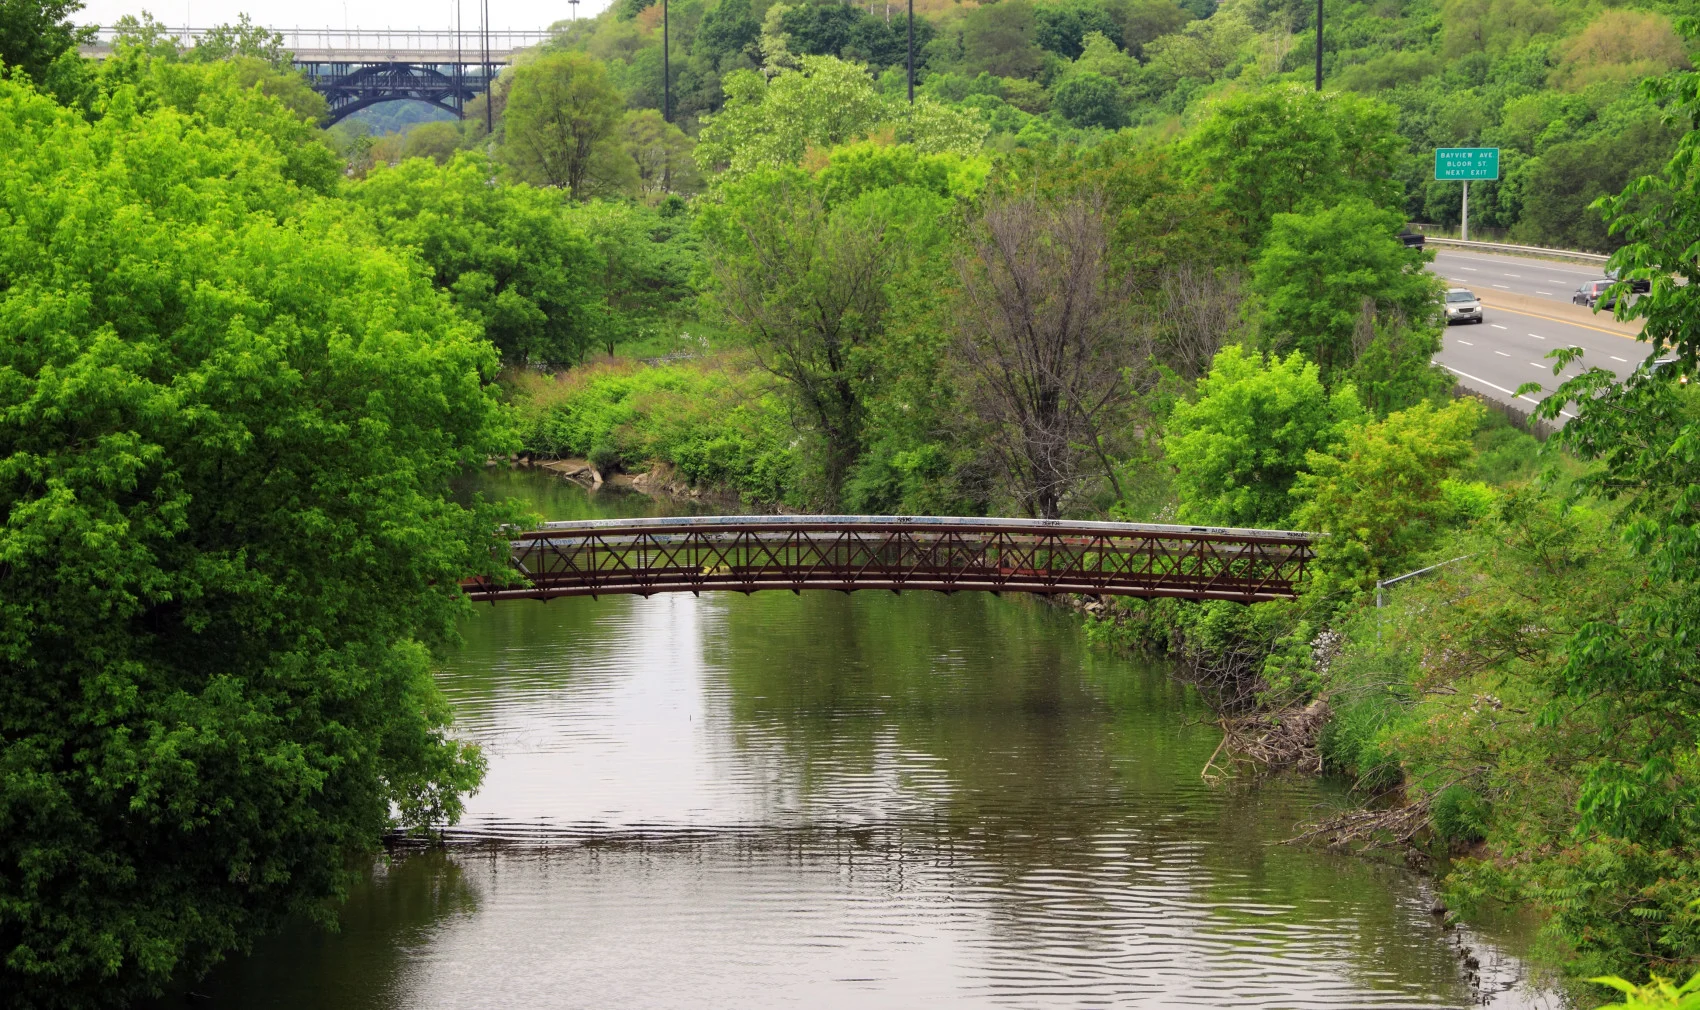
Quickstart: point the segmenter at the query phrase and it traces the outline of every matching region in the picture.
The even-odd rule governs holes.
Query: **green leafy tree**
[[[1098,73],[1089,70],[1072,73],[1053,90],[1053,109],[1067,121],[1077,126],[1117,129],[1128,124],[1128,111],[1119,87],[1115,81]]]
[[[1262,298],[1264,329],[1279,351],[1301,350],[1322,368],[1325,379],[1354,364],[1358,351],[1368,344],[1377,320],[1391,321],[1430,332],[1443,283],[1423,268],[1431,254],[1408,248],[1396,237],[1404,219],[1398,212],[1379,209],[1364,198],[1352,198],[1311,214],[1276,214],[1252,275],[1252,290]],[[1355,335],[1363,338],[1355,347]]]
[[[1210,187],[1214,196],[1235,219],[1249,248],[1259,247],[1274,215],[1330,206],[1351,197],[1361,197],[1382,208],[1399,208],[1403,198],[1397,175],[1405,156],[1393,107],[1350,93],[1321,92],[1291,85],[1273,85],[1217,101],[1184,146],[1197,184]]]
[[[1437,409],[1426,402],[1388,416],[1385,420],[1345,428],[1340,443],[1327,450],[1307,453],[1306,472],[1298,475],[1290,491],[1301,503],[1291,519],[1299,528],[1331,534],[1318,548],[1323,570],[1322,589],[1372,590],[1377,579],[1394,574],[1415,555],[1429,547],[1454,512],[1444,492],[1444,483],[1469,459],[1473,451],[1473,437],[1484,409],[1475,400],[1464,398]]]
[[[428,158],[440,165],[446,164],[461,146],[462,136],[458,123],[451,121],[434,121],[419,124],[407,131],[402,149],[402,158]]]
[[[507,363],[563,366],[578,362],[597,343],[603,294],[593,280],[602,266],[586,237],[567,222],[561,193],[494,181],[492,165],[480,153],[460,152],[444,167],[425,159],[410,159],[395,167],[379,166],[350,190],[350,198],[370,211],[378,233],[389,243],[414,249],[431,270],[434,283],[451,296],[468,318],[478,320]]]
[[[962,57],[964,69],[971,75],[984,72],[998,77],[1027,78],[1036,76],[1044,62],[1044,52],[1035,41],[1036,27],[1034,5],[1028,0],[1001,0],[997,3],[978,7],[968,13],[962,23]]]
[[[465,606],[456,581],[495,570],[497,510],[450,501],[450,479],[511,444],[494,388],[495,354],[410,263],[368,239],[336,203],[294,185],[276,143],[232,117],[215,126],[166,105],[140,112],[132,89],[120,89],[94,123],[11,81],[0,83],[0,216],[32,223],[0,234],[0,315],[9,336],[0,353],[0,651],[0,965],[0,989],[13,1007],[123,1006],[199,972],[292,915],[321,918],[386,830],[452,821],[482,768],[476,751],[448,735],[448,707],[431,679],[432,649],[449,643]]]
[[[202,34],[186,55],[195,62],[214,62],[228,60],[240,56],[260,59],[276,70],[290,71],[294,56],[283,48],[282,34],[252,24],[249,14],[241,13],[236,24],[218,25]]]
[[[525,179],[567,190],[575,200],[584,200],[598,192],[618,191],[631,169],[620,156],[618,131],[624,112],[624,100],[609,80],[603,64],[579,52],[555,52],[514,68],[504,111],[505,141],[504,152]]]
[[[625,149],[635,165],[638,194],[652,201],[671,193],[694,193],[701,187],[701,179],[692,155],[694,144],[678,126],[666,122],[658,110],[644,109],[628,112],[622,127],[622,139]]]
[[[757,169],[797,164],[810,148],[826,150],[888,128],[925,153],[977,151],[989,129],[977,116],[919,98],[914,107],[878,92],[864,66],[828,56],[806,56],[798,59],[799,69],[782,71],[769,81],[759,74],[743,70],[726,76],[727,105],[722,113],[711,118],[701,133],[694,157],[705,171],[721,168],[725,176],[732,179]]]
[[[20,69],[37,82],[45,83],[54,64],[63,57],[76,58],[76,47],[93,38],[94,28],[78,28],[69,17],[85,6],[77,0],[0,0],[0,66]]]
[[[1197,400],[1176,402],[1168,421],[1163,449],[1175,470],[1174,484],[1179,500],[1178,514],[1182,521],[1248,527],[1278,527],[1286,524],[1295,504],[1289,492],[1307,466],[1309,454],[1332,446],[1347,427],[1362,420],[1363,411],[1349,385],[1336,389],[1332,395],[1323,387],[1317,367],[1297,353],[1267,361],[1236,344],[1217,353],[1208,375],[1199,381]]]
[[[888,317],[906,301],[901,291],[936,289],[943,267],[942,254],[952,202],[936,188],[949,183],[949,173],[937,173],[934,160],[917,161],[913,151],[898,150],[885,157],[863,157],[811,175],[799,168],[762,169],[722,185],[719,202],[704,208],[697,222],[709,267],[711,304],[747,334],[762,365],[787,383],[801,416],[819,442],[821,489],[816,497],[827,506],[836,505],[853,466],[866,446],[867,402]]]

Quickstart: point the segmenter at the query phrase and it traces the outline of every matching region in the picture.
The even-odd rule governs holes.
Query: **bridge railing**
[[[710,516],[702,517],[555,523],[513,535],[509,545],[512,582],[478,579],[462,584],[469,597],[481,601],[717,590],[745,592],[780,589],[864,589],[1062,593],[1257,601],[1292,597],[1314,552],[1312,534],[1284,531],[1136,524],[931,517],[818,516]]]
[[[459,48],[469,51],[482,48],[487,38],[492,50],[522,49],[549,41],[555,33],[547,30],[484,32],[448,29],[329,29],[325,27],[271,27],[264,31],[275,32],[284,38],[284,48],[295,53],[304,49],[384,49],[441,51]],[[165,32],[187,47],[212,30],[205,27],[168,27]],[[111,44],[117,36],[117,28],[102,25],[95,33],[95,42]]]

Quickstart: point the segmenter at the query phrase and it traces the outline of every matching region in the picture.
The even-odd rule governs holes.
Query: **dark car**
[[[1633,278],[1628,281],[1631,294],[1642,294],[1650,292],[1650,280],[1645,278]],[[1609,280],[1615,282],[1619,279],[1616,271],[1608,271],[1606,275]]]
[[[1407,248],[1423,248],[1425,244],[1425,238],[1424,234],[1412,227],[1408,226],[1397,236]]]
[[[1572,303],[1611,312],[1615,307],[1615,297],[1606,293],[1617,282],[1609,278],[1587,281],[1572,296]]]

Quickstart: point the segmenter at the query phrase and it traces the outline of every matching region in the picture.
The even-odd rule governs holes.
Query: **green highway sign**
[[[1434,179],[1440,181],[1498,180],[1499,176],[1499,148],[1443,148],[1436,150]]]

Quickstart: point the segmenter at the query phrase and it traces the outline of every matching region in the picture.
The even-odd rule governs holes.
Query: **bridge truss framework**
[[[822,516],[711,516],[555,523],[513,535],[509,544],[510,583],[481,578],[462,583],[468,596],[477,601],[677,592],[828,589],[848,592],[860,589],[1066,593],[1257,602],[1294,596],[1314,551],[1314,534],[1283,531],[1133,524],[932,517]]]

